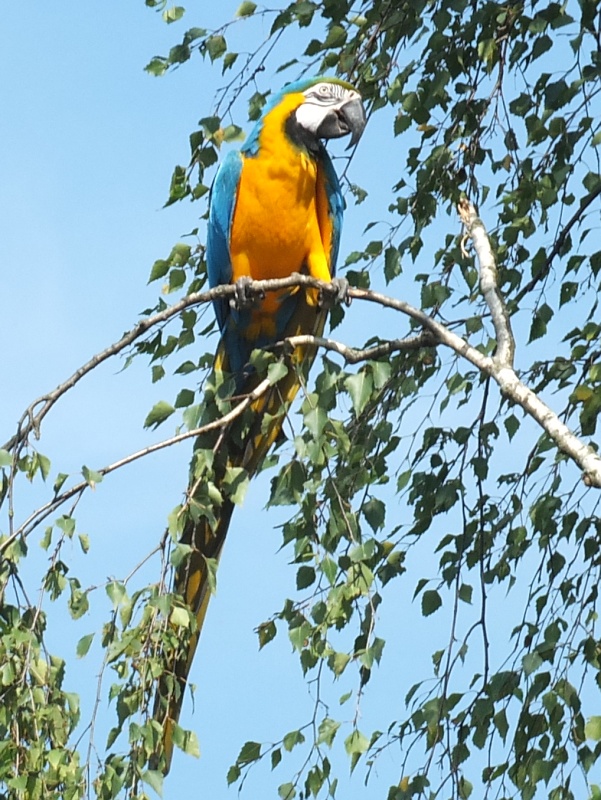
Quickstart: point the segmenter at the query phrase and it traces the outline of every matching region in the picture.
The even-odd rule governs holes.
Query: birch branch
[[[583,471],[586,484],[601,489],[601,459],[594,449],[578,438],[540,398],[519,379],[512,365],[514,345],[506,310],[496,282],[496,266],[488,236],[474,209],[473,218],[477,221],[472,230],[481,249],[485,265],[483,286],[496,330],[501,340],[494,358],[485,355],[475,347],[424,312],[405,302],[371,290],[348,288],[349,299],[368,301],[404,314],[419,324],[427,337],[422,346],[445,345],[496,381],[503,392],[535,419],[565,454],[576,462]],[[142,321],[118,341],[91,359],[55,390],[33,402],[21,418],[17,433],[3,448],[9,450],[22,443],[32,431],[38,433],[41,422],[55,402],[89,372],[105,360],[121,352],[155,325],[165,323],[189,307],[236,295],[236,285],[224,285],[205,292],[191,294],[172,306]],[[287,278],[252,282],[246,289],[247,294],[260,296],[267,292],[301,286],[313,288],[334,299],[339,293],[339,287],[304,275],[295,274]],[[354,356],[353,349],[330,340],[311,337],[311,342],[336,351],[351,361]],[[376,357],[396,349],[404,349],[410,340],[399,339],[373,349],[369,357]]]
[[[233,298],[236,294],[236,285],[222,285],[206,291],[193,293],[158,313],[143,319],[119,339],[104,350],[93,356],[55,389],[39,397],[30,404],[22,415],[17,425],[17,432],[1,448],[10,451],[23,444],[32,433],[39,439],[41,422],[58,400],[84,377],[105,361],[119,354],[155,327],[171,320],[186,309],[225,298]],[[269,291],[275,291],[300,286],[315,288],[325,295],[335,298],[339,293],[339,287],[304,275],[294,274],[288,278],[253,281],[246,290],[248,295],[258,297]],[[365,290],[348,289],[348,297],[358,299],[366,299]]]
[[[474,206],[463,198],[458,205],[458,212],[465,227],[466,233],[472,240],[478,259],[479,265],[480,289],[491,314],[497,345],[495,358],[499,363],[512,368],[515,351],[515,341],[512,333],[510,320],[504,300],[498,287],[498,274],[496,262],[488,235],[482,220],[478,217]]]
[[[197,437],[211,431],[225,428],[238,417],[272,385],[272,381],[266,378],[262,381],[226,414],[202,426],[174,436],[160,442],[150,445],[98,470],[98,474],[103,477],[150,454],[172,446],[188,439]],[[4,540],[0,546],[0,556],[17,539],[22,536],[26,537],[38,525],[59,507],[70,499],[82,493],[88,488],[93,488],[93,483],[86,481],[82,481],[60,494],[56,496],[31,514],[14,532]]]
[[[524,409],[549,435],[563,453],[576,462],[583,471],[583,479],[586,485],[601,488],[601,458],[593,448],[585,443],[566,426],[554,411],[545,404],[543,400],[520,380],[513,366],[515,343],[506,306],[498,286],[496,263],[488,235],[472,204],[464,200],[457,207],[468,236],[472,239],[479,264],[481,290],[491,314],[497,340],[496,353],[483,370],[495,380],[504,394]]]
[[[436,346],[438,342],[434,335],[429,331],[424,331],[416,336],[386,341],[369,348],[359,349],[348,346],[339,341],[324,337],[311,335],[298,335],[287,338],[284,342],[291,347],[304,346],[315,346],[336,353],[344,358],[346,363],[355,364],[363,361],[377,359],[399,351],[411,351],[423,348]]]

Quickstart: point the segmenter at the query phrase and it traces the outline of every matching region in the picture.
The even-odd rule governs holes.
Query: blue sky
[[[198,208],[186,202],[163,210],[173,166],[189,159],[188,136],[200,118],[210,113],[215,89],[223,84],[219,72],[199,59],[158,80],[142,71],[152,55],[165,53],[180,37],[185,24],[168,26],[140,1],[114,8],[71,1],[58,6],[25,1],[5,7],[0,41],[4,58],[1,98],[0,137],[4,144],[0,156],[0,262],[2,266],[2,329],[0,417],[5,441],[25,407],[130,328],[142,309],[156,302],[157,285],[146,286],[151,264],[197,224]],[[196,785],[212,798],[236,795],[226,789],[225,774],[246,739],[273,740],[307,721],[313,701],[284,634],[259,655],[254,627],[278,609],[293,587],[295,571],[279,548],[278,512],[263,512],[269,483],[262,478],[250,492],[243,511],[235,516],[192,678],[198,686],[195,715],[187,701],[182,722],[197,729],[203,754],[199,761],[177,754],[164,796],[185,798]],[[109,576],[122,577],[157,543],[170,510],[179,502],[185,483],[190,447],[186,444],[141,461],[107,480],[77,508],[78,529],[91,536],[91,553],[83,559],[75,544],[66,555],[84,586],[100,584]],[[83,466],[99,467],[169,434],[168,429],[152,435],[141,428],[146,413],[158,399],[172,400],[180,384],[169,378],[154,386],[142,361],[120,373],[122,362],[112,361],[97,370],[58,403],[44,424],[40,450],[52,460],[53,470],[75,473]],[[91,707],[99,663],[97,647],[82,662],[71,659],[77,639],[96,629],[109,615],[102,589],[93,596],[91,613],[74,624],[58,602],[49,634],[51,647],[71,660],[67,687],[81,692],[84,709]],[[257,796],[290,779],[294,757],[273,776],[261,766],[248,780],[247,796]],[[189,24],[211,25],[211,14],[222,20],[232,17],[236,4],[190,3]],[[17,516],[22,516],[41,499],[37,490],[23,485],[17,499]],[[398,777],[398,763],[385,756],[380,767],[382,787]],[[402,666],[402,650],[386,660],[392,678]],[[375,705],[389,721],[386,692],[378,694]],[[370,797],[373,792],[357,782],[352,795]],[[336,698],[355,683],[340,682],[331,695]],[[31,577],[45,566],[44,556],[36,558]],[[399,590],[399,600],[408,605],[411,589]],[[348,235],[343,249],[354,249]],[[370,180],[368,160],[364,178]],[[354,715],[351,707],[341,717]]]

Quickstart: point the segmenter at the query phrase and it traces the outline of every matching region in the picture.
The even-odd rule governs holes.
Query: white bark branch
[[[520,381],[512,366],[514,345],[507,313],[496,283],[496,266],[486,231],[473,210],[471,231],[478,244],[477,255],[482,254],[484,266],[481,282],[498,337],[498,349],[494,358],[485,355],[462,338],[422,311],[407,303],[370,290],[349,288],[348,298],[367,301],[402,313],[417,322],[423,329],[425,338],[398,339],[363,351],[354,349],[328,339],[310,337],[310,342],[337,352],[349,361],[380,357],[386,353],[415,346],[432,346],[444,344],[497,382],[503,392],[538,422],[562,451],[577,463],[583,471],[586,484],[601,489],[601,459],[594,449],[579,439],[537,395]],[[171,319],[187,308],[221,298],[232,297],[237,289],[232,285],[216,287],[210,291],[192,294],[157,314],[143,320],[117,342],[91,359],[55,390],[32,403],[21,419],[17,433],[4,447],[9,450],[25,442],[31,432],[37,433],[42,420],[56,401],[85,375],[105,360],[121,352],[153,327]],[[299,286],[312,287],[334,298],[339,292],[339,287],[319,281],[306,275],[295,274],[287,278],[253,282],[247,291],[256,294]],[[295,343],[309,342],[301,337],[295,337]]]
[[[513,362],[515,350],[515,343],[511,328],[510,320],[504,300],[498,287],[498,274],[496,262],[488,235],[482,220],[478,217],[474,206],[465,199],[458,204],[458,212],[465,227],[467,236],[471,238],[478,258],[480,285],[481,291],[491,314],[497,345],[495,360],[504,366],[513,367]]]
[[[513,366],[515,343],[512,333],[509,316],[504,300],[498,287],[496,262],[487,232],[473,205],[466,200],[462,200],[458,206],[459,215],[474,246],[479,264],[481,290],[491,314],[497,341],[496,353],[483,370],[495,380],[503,393],[517,404],[539,424],[553,440],[561,451],[578,464],[583,471],[583,480],[589,486],[601,488],[601,458],[594,449],[577,436],[561,421],[556,413],[537,395],[520,380]]]
[[[416,336],[384,341],[370,348],[360,349],[348,346],[339,341],[324,337],[311,335],[298,335],[289,337],[285,340],[287,344],[293,347],[302,346],[316,346],[334,352],[343,357],[346,363],[355,364],[367,360],[377,359],[398,351],[410,351],[422,348],[435,346],[439,343],[429,331],[424,331]]]

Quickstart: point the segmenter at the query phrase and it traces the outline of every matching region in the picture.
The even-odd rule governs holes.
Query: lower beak
[[[351,138],[347,149],[353,147],[359,140],[366,125],[366,114],[361,99],[357,97],[347,102],[338,110],[338,114],[342,117],[351,134]]]

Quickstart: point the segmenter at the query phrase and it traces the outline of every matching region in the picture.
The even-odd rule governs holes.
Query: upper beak
[[[351,138],[347,149],[353,147],[359,140],[366,125],[366,114],[361,98],[357,97],[350,100],[337,111],[351,134]]]
[[[315,132],[317,137],[327,139],[337,138],[351,134],[349,148],[354,146],[358,141],[366,125],[366,114],[360,96],[357,94],[342,105],[330,109]]]

